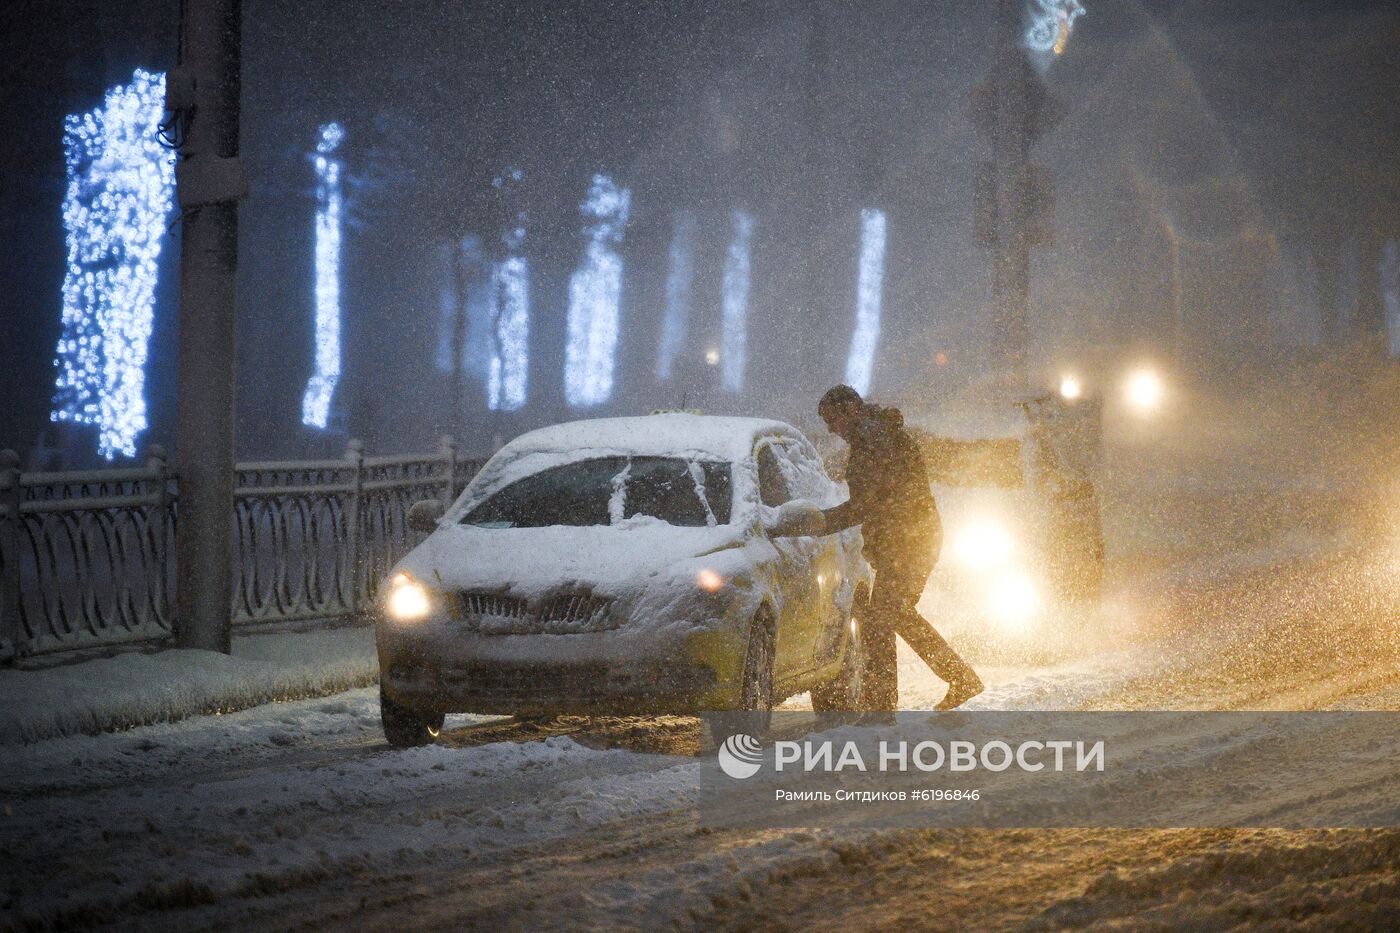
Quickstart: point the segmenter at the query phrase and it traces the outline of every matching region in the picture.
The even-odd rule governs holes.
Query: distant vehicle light
[[[999,523],[985,519],[972,522],[958,530],[953,539],[953,553],[958,562],[966,567],[975,569],[996,566],[1005,562],[1011,555],[1015,545],[1011,536]]]
[[[1059,392],[1063,399],[1072,401],[1079,399],[1082,395],[1082,385],[1079,379],[1073,375],[1066,375],[1061,378],[1059,386]]]
[[[696,585],[705,592],[712,593],[716,592],[723,587],[725,581],[721,574],[709,568],[706,568],[699,571],[696,576]]]
[[[1159,374],[1150,368],[1141,368],[1129,374],[1126,384],[1126,397],[1130,405],[1140,413],[1147,414],[1156,410],[1161,406],[1165,393],[1163,382]]]
[[[387,602],[388,614],[395,619],[402,622],[418,621],[426,617],[431,610],[431,601],[427,589],[406,574],[401,573],[394,576],[390,582],[390,591]]]
[[[714,348],[708,348],[705,353],[704,358],[707,365],[714,366],[718,365],[720,361],[720,353],[718,349]]]
[[[1008,633],[1017,634],[1027,631],[1032,625],[1040,605],[1040,597],[1034,582],[1024,574],[1014,573],[998,578],[993,582],[989,592],[987,608],[993,622]]]

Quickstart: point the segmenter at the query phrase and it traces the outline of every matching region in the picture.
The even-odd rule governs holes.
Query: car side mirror
[[[824,517],[820,506],[810,499],[794,499],[774,509],[766,510],[763,519],[763,527],[770,537],[814,536],[821,533],[824,523]]]
[[[445,510],[443,505],[439,500],[431,499],[426,499],[414,503],[407,512],[406,522],[409,529],[417,532],[430,533],[435,529]]]

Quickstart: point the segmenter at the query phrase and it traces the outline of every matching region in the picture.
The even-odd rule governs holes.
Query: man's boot
[[[948,711],[960,706],[964,703],[983,692],[984,684],[973,670],[964,661],[962,666],[967,670],[957,680],[949,681],[949,687],[944,697],[934,708],[938,711]]]
[[[984,691],[983,683],[974,670],[967,663],[927,621],[915,613],[901,620],[898,633],[936,675],[948,683],[949,687],[944,697],[934,708],[939,711],[946,711],[957,707]]]

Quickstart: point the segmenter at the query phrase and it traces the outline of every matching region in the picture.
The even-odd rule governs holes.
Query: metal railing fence
[[[0,451],[0,660],[71,650],[171,640],[178,622],[174,540],[178,509],[178,481],[161,449],[153,446],[145,467],[84,472],[22,473],[14,451]],[[405,521],[411,503],[425,498],[454,499],[486,459],[460,456],[451,438],[445,438],[436,454],[366,458],[360,441],[350,441],[343,459],[244,463],[236,467],[233,513],[234,539],[232,623],[241,627],[281,621],[352,618],[370,607],[387,569],[415,543]]]

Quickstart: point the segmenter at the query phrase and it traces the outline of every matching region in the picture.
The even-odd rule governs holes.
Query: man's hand
[[[822,534],[826,523],[822,510],[809,500],[800,499],[790,501],[779,507],[777,521],[770,529],[769,537],[816,536]]]

